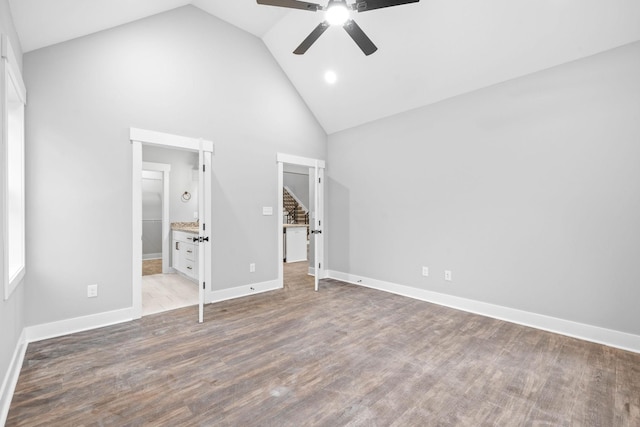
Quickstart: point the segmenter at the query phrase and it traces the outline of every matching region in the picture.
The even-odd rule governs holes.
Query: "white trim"
[[[212,141],[196,138],[188,137],[160,132],[134,128],[130,128],[130,140],[152,145],[187,149],[195,151],[199,151],[201,142],[203,151],[214,152],[214,147]]]
[[[277,179],[279,192],[277,190],[277,207],[276,211],[277,215],[277,243],[278,241],[277,262],[278,276],[277,280],[280,287],[284,287],[284,268],[283,264],[284,258],[284,251],[283,247],[284,243],[284,232],[283,225],[284,221],[283,206],[283,194],[281,190],[283,183],[284,164],[278,160],[277,165]]]
[[[314,167],[325,168],[325,161],[304,157],[286,154],[284,153],[277,153],[277,162],[292,164],[314,168]]]
[[[314,244],[314,253],[313,266],[316,272],[314,279],[315,291],[319,290],[319,280],[325,275],[326,268],[324,258],[324,240],[325,236],[324,229],[324,190],[325,186],[324,169],[316,166],[314,173],[314,213],[314,226],[316,233],[313,240]]]
[[[1,34],[1,44],[0,49],[1,56],[7,60],[7,64],[14,80],[14,82],[18,87],[18,94],[21,98],[22,103],[26,105],[26,86],[23,80],[22,75],[18,66],[18,62],[12,47],[11,46],[8,36]]]
[[[14,353],[0,388],[0,425],[5,425],[13,395],[18,381],[21,368],[23,363],[27,348],[26,333],[25,329],[23,329],[15,348]]]
[[[142,144],[191,150],[209,152],[213,155],[214,149],[213,142],[199,138],[194,138],[135,128],[130,128],[130,140],[132,147],[132,255],[132,296],[133,318],[136,319],[142,316],[141,282],[142,278],[142,221],[141,182],[142,172]]]
[[[284,279],[283,258],[284,260],[283,239],[283,200],[282,189],[284,185],[284,163],[319,169],[325,169],[325,161],[323,160],[309,158],[281,153],[277,153],[276,157],[277,167],[277,199],[278,207],[276,210],[277,221],[276,228],[278,247],[277,265],[278,273],[277,282],[283,287]],[[315,265],[315,260],[309,260],[310,265]],[[310,181],[314,178],[309,176]]]
[[[153,260],[162,259],[163,255],[163,253],[154,253],[150,254],[143,254],[142,259],[145,260]],[[164,260],[163,262],[163,269],[164,267]],[[163,273],[167,273],[165,272],[163,271]]]
[[[309,210],[304,204],[287,185],[282,187],[287,190],[287,191],[298,204],[299,205],[301,206],[306,213],[309,213]]]
[[[210,294],[210,298],[209,303],[214,303],[247,296],[284,288],[278,280],[272,280],[258,283],[245,285],[221,290],[213,291]]]
[[[133,318],[137,319],[142,316],[142,162],[142,143],[135,141],[131,141],[132,147],[132,257],[132,298]]]
[[[29,343],[57,337],[103,327],[134,320],[132,308],[122,309],[79,317],[43,324],[26,327],[26,338]]]
[[[430,291],[336,271],[331,270],[327,272],[329,278],[353,284],[383,291],[464,311],[568,336],[637,353],[640,353],[640,335],[632,334],[530,312]]]

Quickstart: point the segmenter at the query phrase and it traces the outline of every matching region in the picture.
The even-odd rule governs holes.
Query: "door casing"
[[[276,209],[277,223],[278,249],[278,256],[277,260],[278,270],[278,282],[280,287],[284,286],[283,249],[283,234],[282,230],[283,224],[283,214],[282,210],[283,200],[283,195],[282,190],[284,183],[284,163],[289,164],[307,167],[311,169],[324,171],[325,167],[325,161],[316,159],[297,156],[281,153],[277,153],[277,182],[278,180],[277,192],[278,208]],[[325,266],[324,265],[318,270],[317,265],[318,254],[314,250],[314,261],[313,259],[315,281],[317,290],[317,282],[324,277]],[[320,219],[324,219],[324,208],[323,203],[320,203],[321,208]],[[325,222],[324,220],[321,229],[323,230],[322,239],[326,238],[325,227]],[[324,260],[324,248],[327,245],[320,245],[322,253],[319,258]],[[324,189],[324,178],[319,185]],[[314,212],[318,209],[318,204],[314,204]],[[314,229],[317,218],[313,218]],[[314,175],[310,174],[310,179],[314,179]],[[315,192],[317,198],[318,191]],[[320,192],[324,195],[324,190]]]
[[[197,152],[201,150],[213,154],[214,150],[213,142],[199,138],[194,138],[135,128],[130,128],[130,139],[132,147],[132,277],[132,317],[136,319],[141,318],[142,314],[142,229],[142,146],[147,145],[188,150]],[[208,266],[205,270],[205,277],[199,277],[200,290],[204,281],[210,289],[211,285],[211,259],[210,252],[211,238],[208,244],[204,246],[208,248],[206,259]],[[208,213],[208,217],[200,220],[201,224],[205,222],[211,231],[211,211],[210,207],[204,210]],[[200,306],[203,304],[203,292],[200,292]],[[210,203],[212,197],[202,197]]]

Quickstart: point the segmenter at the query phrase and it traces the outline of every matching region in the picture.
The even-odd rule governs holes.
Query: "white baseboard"
[[[162,253],[153,253],[149,254],[143,254],[142,257],[143,260],[162,259]]]
[[[4,426],[7,418],[14,391],[17,384],[27,347],[26,333],[24,328],[17,342],[11,362],[0,387],[0,425]]]
[[[333,279],[416,299],[460,310],[543,330],[634,352],[640,354],[640,336],[632,334],[567,320],[473,300],[378,280],[336,271],[327,271],[327,276]]]
[[[245,285],[232,288],[209,292],[209,298],[208,303],[213,303],[238,298],[283,288],[282,283],[278,280],[272,280],[258,283]]]
[[[26,338],[29,343],[83,331],[107,326],[133,320],[133,308],[122,309],[69,319],[43,324],[26,327]]]

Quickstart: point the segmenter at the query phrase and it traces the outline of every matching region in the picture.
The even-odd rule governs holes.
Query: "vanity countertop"
[[[193,233],[198,233],[199,231],[199,226],[197,222],[173,222],[175,223],[171,223],[171,229],[174,230]]]

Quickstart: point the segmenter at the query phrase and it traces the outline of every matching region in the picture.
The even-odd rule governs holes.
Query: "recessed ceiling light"
[[[325,80],[328,84],[332,84],[336,83],[337,79],[337,75],[334,71],[330,70],[326,72],[324,76]]]

